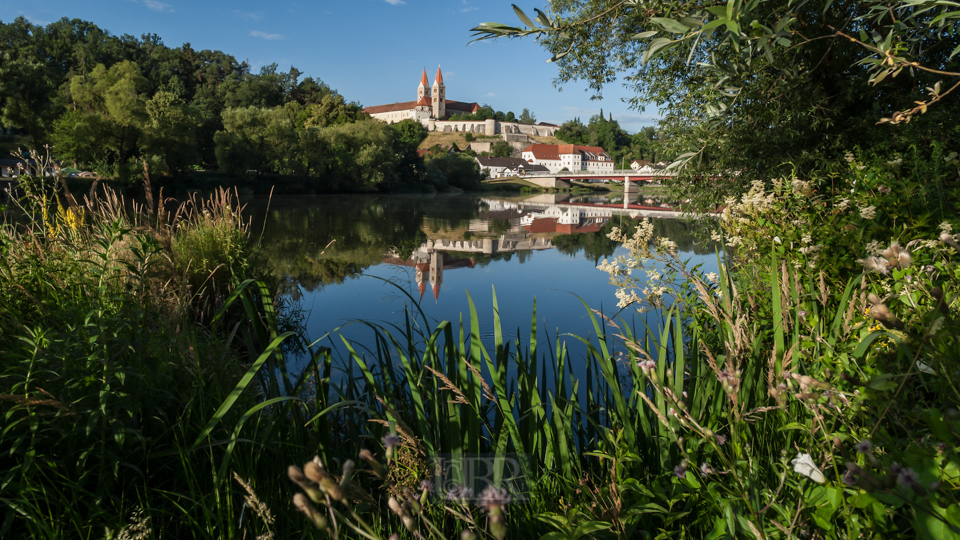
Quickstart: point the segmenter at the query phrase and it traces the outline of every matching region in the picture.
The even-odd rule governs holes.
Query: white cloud
[[[496,94],[492,92],[488,92],[486,95],[486,97],[494,97],[495,95]]]
[[[395,6],[400,5],[404,5],[407,3],[402,0],[384,0],[388,3]]]
[[[234,10],[234,13],[239,17],[244,20],[249,20],[260,21],[264,18],[261,14],[250,12],[245,12],[237,10]]]
[[[252,37],[262,38],[268,40],[277,40],[285,38],[283,35],[274,33],[268,33],[260,31],[251,31],[248,35]]]
[[[130,0],[130,1],[143,4],[146,7],[151,10],[159,12],[175,12],[171,5],[161,2],[157,0]]]

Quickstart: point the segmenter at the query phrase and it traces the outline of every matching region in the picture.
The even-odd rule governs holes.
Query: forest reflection
[[[615,226],[632,233],[646,212],[621,209],[621,198],[596,196],[573,198],[563,195],[505,196],[473,195],[421,196],[387,195],[368,196],[332,196],[287,197],[251,203],[246,211],[252,219],[254,236],[261,241],[272,271],[294,291],[310,292],[359,276],[369,267],[384,264],[415,267],[426,283],[438,259],[432,254],[440,252],[439,272],[445,267],[484,267],[495,261],[525,262],[534,251],[554,249],[568,256],[583,256],[595,263],[614,254],[617,244],[607,237]],[[653,218],[655,233],[675,241],[681,251],[701,255],[716,251],[702,219]],[[640,196],[642,208],[668,211],[673,200]],[[431,279],[442,279],[435,267]]]

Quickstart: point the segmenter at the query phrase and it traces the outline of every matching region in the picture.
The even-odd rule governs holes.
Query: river
[[[700,222],[682,219],[664,207],[674,201],[641,195],[639,204],[623,210],[622,194],[575,196],[569,194],[507,195],[468,194],[452,195],[298,196],[251,202],[245,210],[252,218],[254,238],[260,238],[275,273],[283,279],[285,296],[303,309],[303,323],[312,341],[339,327],[347,337],[362,343],[371,331],[355,321],[402,326],[405,310],[419,308],[432,324],[445,320],[469,324],[468,294],[476,304],[483,340],[489,342],[493,335],[493,299],[496,294],[505,339],[529,340],[533,307],[536,300],[539,339],[555,342],[558,331],[566,343],[577,342],[562,334],[586,335],[595,332],[584,303],[609,315],[617,313],[615,291],[606,274],[595,268],[600,261],[626,252],[605,236],[614,225],[624,227],[646,215],[667,216],[653,218],[657,233],[678,242],[682,258],[703,266],[706,272],[717,268],[716,247],[707,241]],[[629,324],[639,324],[632,312],[620,313]],[[339,345],[340,341],[327,339],[322,344]]]

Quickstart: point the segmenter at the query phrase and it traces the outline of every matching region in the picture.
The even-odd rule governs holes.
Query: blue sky
[[[508,0],[277,0],[270,2],[259,0],[216,1],[210,0],[0,0],[0,21],[9,22],[22,14],[36,24],[46,24],[64,17],[86,19],[116,35],[156,33],[172,48],[188,42],[196,49],[219,49],[256,67],[276,62],[283,71],[293,65],[309,76],[318,77],[347,97],[368,106],[415,99],[421,72],[426,67],[431,83],[438,64],[442,66],[449,99],[490,104],[496,109],[518,113],[525,107],[532,109],[540,121],[559,123],[578,115],[585,121],[602,107],[606,115],[610,111],[630,133],[655,122],[656,112],[652,107],[645,112],[632,110],[621,100],[630,94],[617,83],[606,88],[602,101],[590,101],[585,84],[567,84],[561,92],[552,85],[557,69],[545,61],[549,56],[531,40],[504,40],[469,44],[471,28],[481,22],[518,23]],[[517,4],[530,11],[544,1],[522,2]]]

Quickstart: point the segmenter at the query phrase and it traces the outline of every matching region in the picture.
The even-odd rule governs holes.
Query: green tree
[[[167,173],[180,175],[189,167],[198,162],[199,158],[197,151],[196,130],[200,123],[200,113],[196,108],[186,105],[171,92],[161,91],[146,103],[146,111],[149,119],[143,129],[143,149],[144,153],[160,157]]]
[[[536,124],[537,120],[533,112],[526,108],[524,108],[521,113],[519,119],[519,123],[526,124]]]
[[[55,152],[60,152],[60,147],[64,148],[64,153],[79,162],[88,164],[102,157],[101,149],[107,151],[106,161],[116,166],[121,177],[126,177],[126,162],[138,154],[142,130],[149,120],[144,91],[146,83],[137,65],[130,61],[124,61],[107,69],[103,64],[99,64],[87,74],[74,76],[70,81],[69,95],[76,109],[75,114],[65,121],[56,123],[57,130],[54,135]]]
[[[512,146],[505,141],[500,140],[491,145],[490,155],[494,157],[509,157],[513,154],[514,150]]]
[[[428,169],[434,169],[433,173],[428,172],[428,176],[442,176],[448,185],[461,189],[473,189],[483,181],[483,177],[480,172],[479,165],[473,157],[462,154],[442,154],[431,159],[427,164]]]
[[[395,130],[398,141],[406,145],[410,148],[415,150],[419,145],[427,136],[427,131],[421,123],[411,119],[406,119],[390,125],[391,129]]]
[[[954,124],[940,125],[960,112],[958,101],[942,99],[959,85],[960,10],[953,4],[928,0],[860,0],[796,2],[702,2],[691,0],[642,2],[607,0],[554,0],[550,14],[542,14],[535,23],[523,16],[527,29],[483,24],[474,29],[480,38],[532,35],[551,53],[559,68],[556,84],[584,80],[599,97],[604,86],[622,77],[637,94],[630,104],[639,109],[653,104],[663,111],[661,147],[687,165],[682,185],[696,185],[687,179],[734,169],[740,172],[733,182],[717,183],[724,188],[794,169],[805,175],[826,170],[847,151],[859,145],[885,152],[902,151],[923,138],[958,137]],[[912,117],[910,125],[875,127],[877,121],[902,122]]]
[[[37,60],[28,58],[15,58],[8,52],[2,54],[0,68],[0,121],[4,125],[25,130],[31,138],[35,148],[41,148],[46,142],[47,129],[60,109],[54,102],[55,90],[49,83],[45,66]]]

